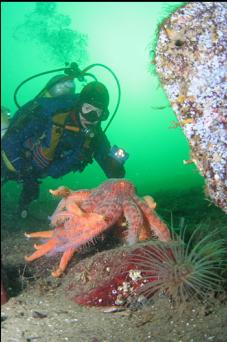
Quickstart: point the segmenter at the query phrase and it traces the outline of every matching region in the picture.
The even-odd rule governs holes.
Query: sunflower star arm
[[[54,271],[51,273],[53,277],[57,278],[61,276],[63,274],[69,263],[74,254],[77,250],[75,247],[69,247],[63,254],[62,258],[61,258],[59,266],[56,271]]]
[[[32,254],[29,256],[25,256],[25,260],[29,262],[33,261],[39,258],[48,253],[56,248],[58,244],[58,240],[55,238],[51,238],[49,241],[41,245],[35,245],[36,251]]]
[[[138,204],[148,222],[150,228],[153,233],[162,241],[169,241],[171,237],[170,232],[168,227],[160,218],[150,207],[146,202],[142,200],[137,196],[135,196],[136,203]]]
[[[68,188],[63,186],[61,186],[55,190],[50,189],[49,191],[53,196],[64,197],[64,198],[69,196],[69,194],[73,191]]]
[[[124,215],[128,224],[128,231],[127,242],[131,245],[137,242],[141,228],[143,225],[143,217],[139,208],[133,200],[125,200],[123,203],[123,209]]]

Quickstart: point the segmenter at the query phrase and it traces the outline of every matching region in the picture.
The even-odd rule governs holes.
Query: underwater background
[[[46,71],[65,67],[65,63],[76,62],[81,70],[94,63],[101,63],[115,73],[121,85],[121,99],[119,108],[107,131],[107,135],[112,145],[124,148],[130,155],[125,165],[127,178],[135,184],[138,196],[151,195],[157,203],[157,212],[162,222],[170,228],[173,239],[166,248],[154,250],[152,246],[160,246],[156,240],[152,239],[143,244],[129,246],[118,240],[113,231],[99,237],[95,244],[91,243],[73,257],[64,275],[56,280],[51,274],[62,257],[60,251],[55,255],[51,252],[31,263],[25,262],[25,257],[34,253],[34,240],[27,241],[31,232],[46,231],[50,226],[50,219],[59,201],[48,192],[63,185],[75,190],[96,187],[106,180],[104,173],[95,161],[81,173],[71,173],[59,179],[47,178],[42,180],[40,197],[31,203],[31,211],[26,218],[19,217],[17,210],[21,184],[9,182],[2,187],[1,243],[1,301],[4,305],[1,316],[2,328],[2,340],[29,341],[36,339],[49,342],[62,341],[80,342],[123,341],[135,342],[140,341],[170,341],[226,341],[227,302],[226,215],[207,198],[204,191],[205,181],[194,164],[185,165],[182,161],[191,159],[189,144],[181,128],[155,72],[154,56],[158,35],[159,25],[185,2],[49,2],[1,2],[1,13],[1,100],[2,105],[10,109],[13,116],[17,109],[14,99],[14,92],[21,82],[32,76]],[[34,98],[56,73],[32,79],[21,87],[17,95],[18,104],[22,105]],[[94,67],[89,71],[106,85],[110,94],[110,119],[118,100],[118,91],[115,79],[106,68]],[[148,300],[148,296],[143,298],[135,287],[146,284],[152,289],[155,284],[153,270],[157,264],[158,295]],[[80,92],[84,84],[76,79],[76,92]],[[136,267],[122,276],[125,265]],[[108,120],[102,123],[103,130],[109,124]],[[103,312],[96,308],[104,304]],[[136,277],[142,272],[144,279]],[[175,305],[180,300],[183,307]],[[87,308],[88,300],[91,306]]]
[[[92,63],[103,63],[116,74],[121,86],[121,102],[117,113],[106,133],[112,145],[116,145],[125,149],[129,154],[129,158],[126,162],[126,178],[134,183],[140,196],[147,194],[154,195],[160,193],[163,202],[166,192],[179,193],[199,191],[200,197],[204,198],[203,190],[204,182],[194,164],[184,165],[183,160],[190,159],[189,144],[180,127],[173,129],[172,122],[177,120],[165,94],[152,67],[152,56],[157,36],[158,24],[184,2],[178,2],[92,2],[39,2],[1,3],[2,13],[2,35],[1,86],[2,105],[8,107],[14,115],[17,108],[13,100],[13,95],[16,88],[23,80],[35,74],[65,66],[65,62],[77,62],[81,70]],[[105,175],[94,160],[82,173],[71,173],[60,179],[44,178],[41,188],[40,200],[50,198],[48,189],[64,185],[74,189],[95,187],[105,180]],[[110,94],[110,115],[114,111],[118,98],[117,86],[112,74],[104,68],[96,67],[90,70],[97,78],[107,86]],[[30,81],[21,88],[18,94],[18,101],[21,106],[34,97],[54,74],[49,74]],[[15,187],[19,189],[20,185],[9,183],[4,186],[9,197],[16,199],[19,193],[15,192]],[[82,84],[76,79],[76,92],[80,91]],[[108,121],[101,124],[104,129]],[[158,204],[161,199],[155,197]]]

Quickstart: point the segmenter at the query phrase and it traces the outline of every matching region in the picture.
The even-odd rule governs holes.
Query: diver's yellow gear
[[[59,113],[54,116],[52,120],[53,123],[51,131],[50,147],[46,148],[42,148],[42,153],[47,159],[52,160],[53,160],[55,151],[61,137],[64,131],[64,125],[65,121],[68,116],[70,112],[65,112],[67,113]]]
[[[77,134],[80,130],[80,128],[76,126],[66,125],[65,126],[65,122],[70,113],[71,112],[67,112],[65,113],[59,113],[54,116],[52,120],[53,123],[51,131],[51,135],[50,144],[48,148],[42,148],[42,155],[51,161],[53,160],[55,151],[58,145],[59,141],[62,136],[65,129],[69,130]]]
[[[13,165],[10,161],[6,155],[4,151],[1,151],[2,157],[2,159],[9,171],[14,172],[16,172],[16,170]]]

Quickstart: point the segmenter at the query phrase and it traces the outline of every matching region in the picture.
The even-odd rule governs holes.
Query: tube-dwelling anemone
[[[215,240],[215,231],[208,234],[199,241],[193,244],[194,238],[199,228],[193,232],[187,244],[183,240],[185,232],[179,236],[173,235],[172,240],[169,244],[158,241],[152,242],[133,251],[130,256],[129,261],[136,268],[140,270],[143,280],[142,284],[137,290],[137,294],[150,298],[155,292],[164,293],[175,303],[179,304],[187,301],[194,296],[202,298],[208,297],[208,292],[216,292],[222,290],[222,279],[220,275],[220,271],[223,267],[226,250],[222,240]]]

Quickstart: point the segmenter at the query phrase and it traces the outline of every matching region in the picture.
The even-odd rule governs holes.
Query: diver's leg
[[[39,181],[36,179],[25,179],[22,186],[22,191],[20,196],[19,205],[19,211],[22,218],[26,218],[27,216],[28,207],[32,201],[38,198],[39,194]]]

